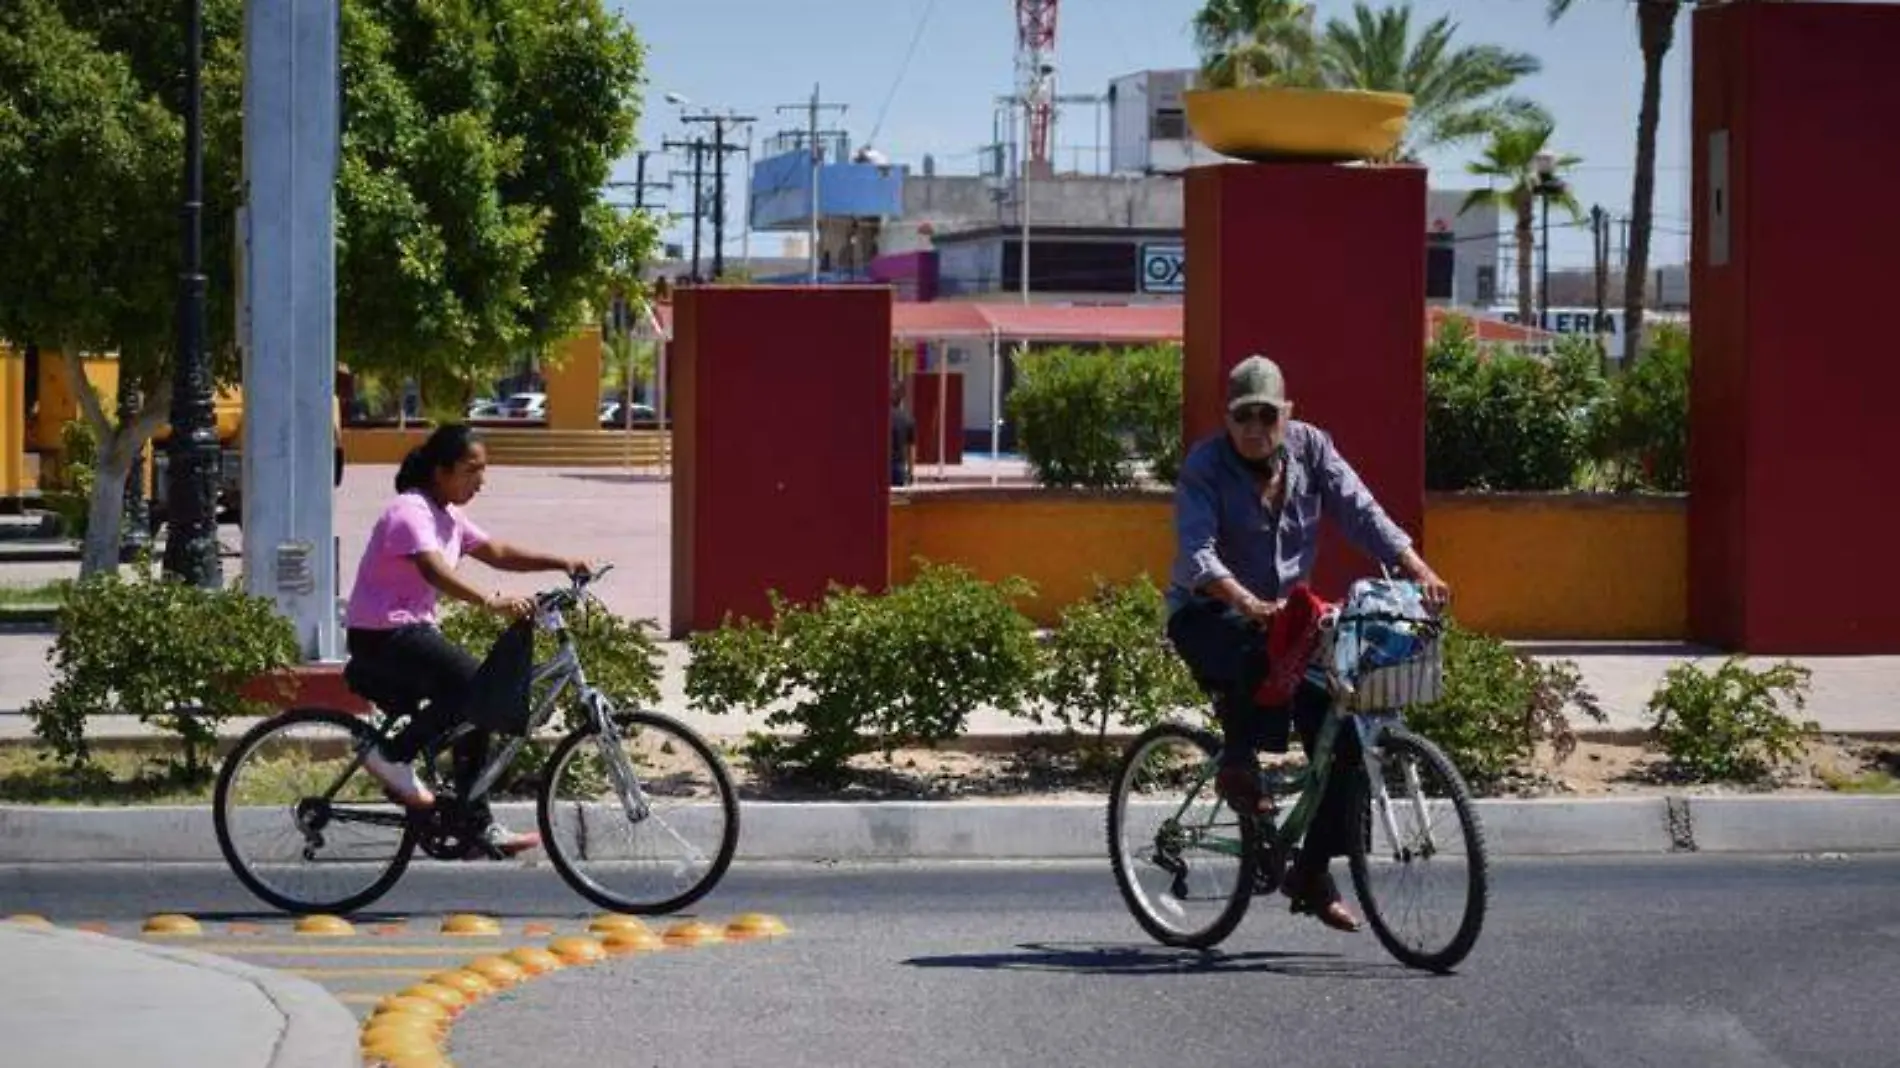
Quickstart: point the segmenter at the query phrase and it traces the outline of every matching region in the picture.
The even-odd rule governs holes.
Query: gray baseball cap
[[[1270,405],[1277,409],[1283,409],[1287,402],[1284,377],[1279,367],[1271,360],[1261,355],[1252,355],[1236,365],[1230,373],[1228,385],[1228,410],[1232,412],[1246,406],[1259,404]]]

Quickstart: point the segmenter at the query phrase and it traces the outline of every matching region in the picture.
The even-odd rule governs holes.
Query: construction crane
[[[1051,135],[1055,103],[1053,89],[1058,7],[1059,0],[1015,0],[1017,20],[1017,89],[1027,115],[1028,124],[1025,169],[1044,175],[1050,171]]]

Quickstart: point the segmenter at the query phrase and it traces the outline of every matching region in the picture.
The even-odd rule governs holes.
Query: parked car
[[[546,393],[532,392],[523,392],[511,395],[502,405],[501,417],[512,420],[546,420]]]
[[[657,412],[649,405],[637,402],[629,405],[617,400],[602,402],[600,414],[600,421],[603,428],[648,428],[657,426],[659,422]]]

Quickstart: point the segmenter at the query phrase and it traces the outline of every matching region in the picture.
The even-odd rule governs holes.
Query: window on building
[[[1433,234],[1428,237],[1426,253],[1426,299],[1449,301],[1453,299],[1456,261],[1455,249],[1448,234]]]
[[[1477,267],[1475,280],[1476,290],[1474,303],[1479,306],[1490,306],[1497,302],[1497,272],[1494,266],[1485,265]]]
[[[1187,139],[1187,128],[1184,111],[1180,109],[1160,108],[1154,112],[1151,127],[1151,139],[1159,141],[1175,141]]]

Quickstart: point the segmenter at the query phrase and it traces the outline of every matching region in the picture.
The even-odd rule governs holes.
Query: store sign
[[[1185,288],[1185,255],[1183,246],[1150,244],[1141,246],[1140,263],[1140,291],[1144,293],[1182,293]]]

